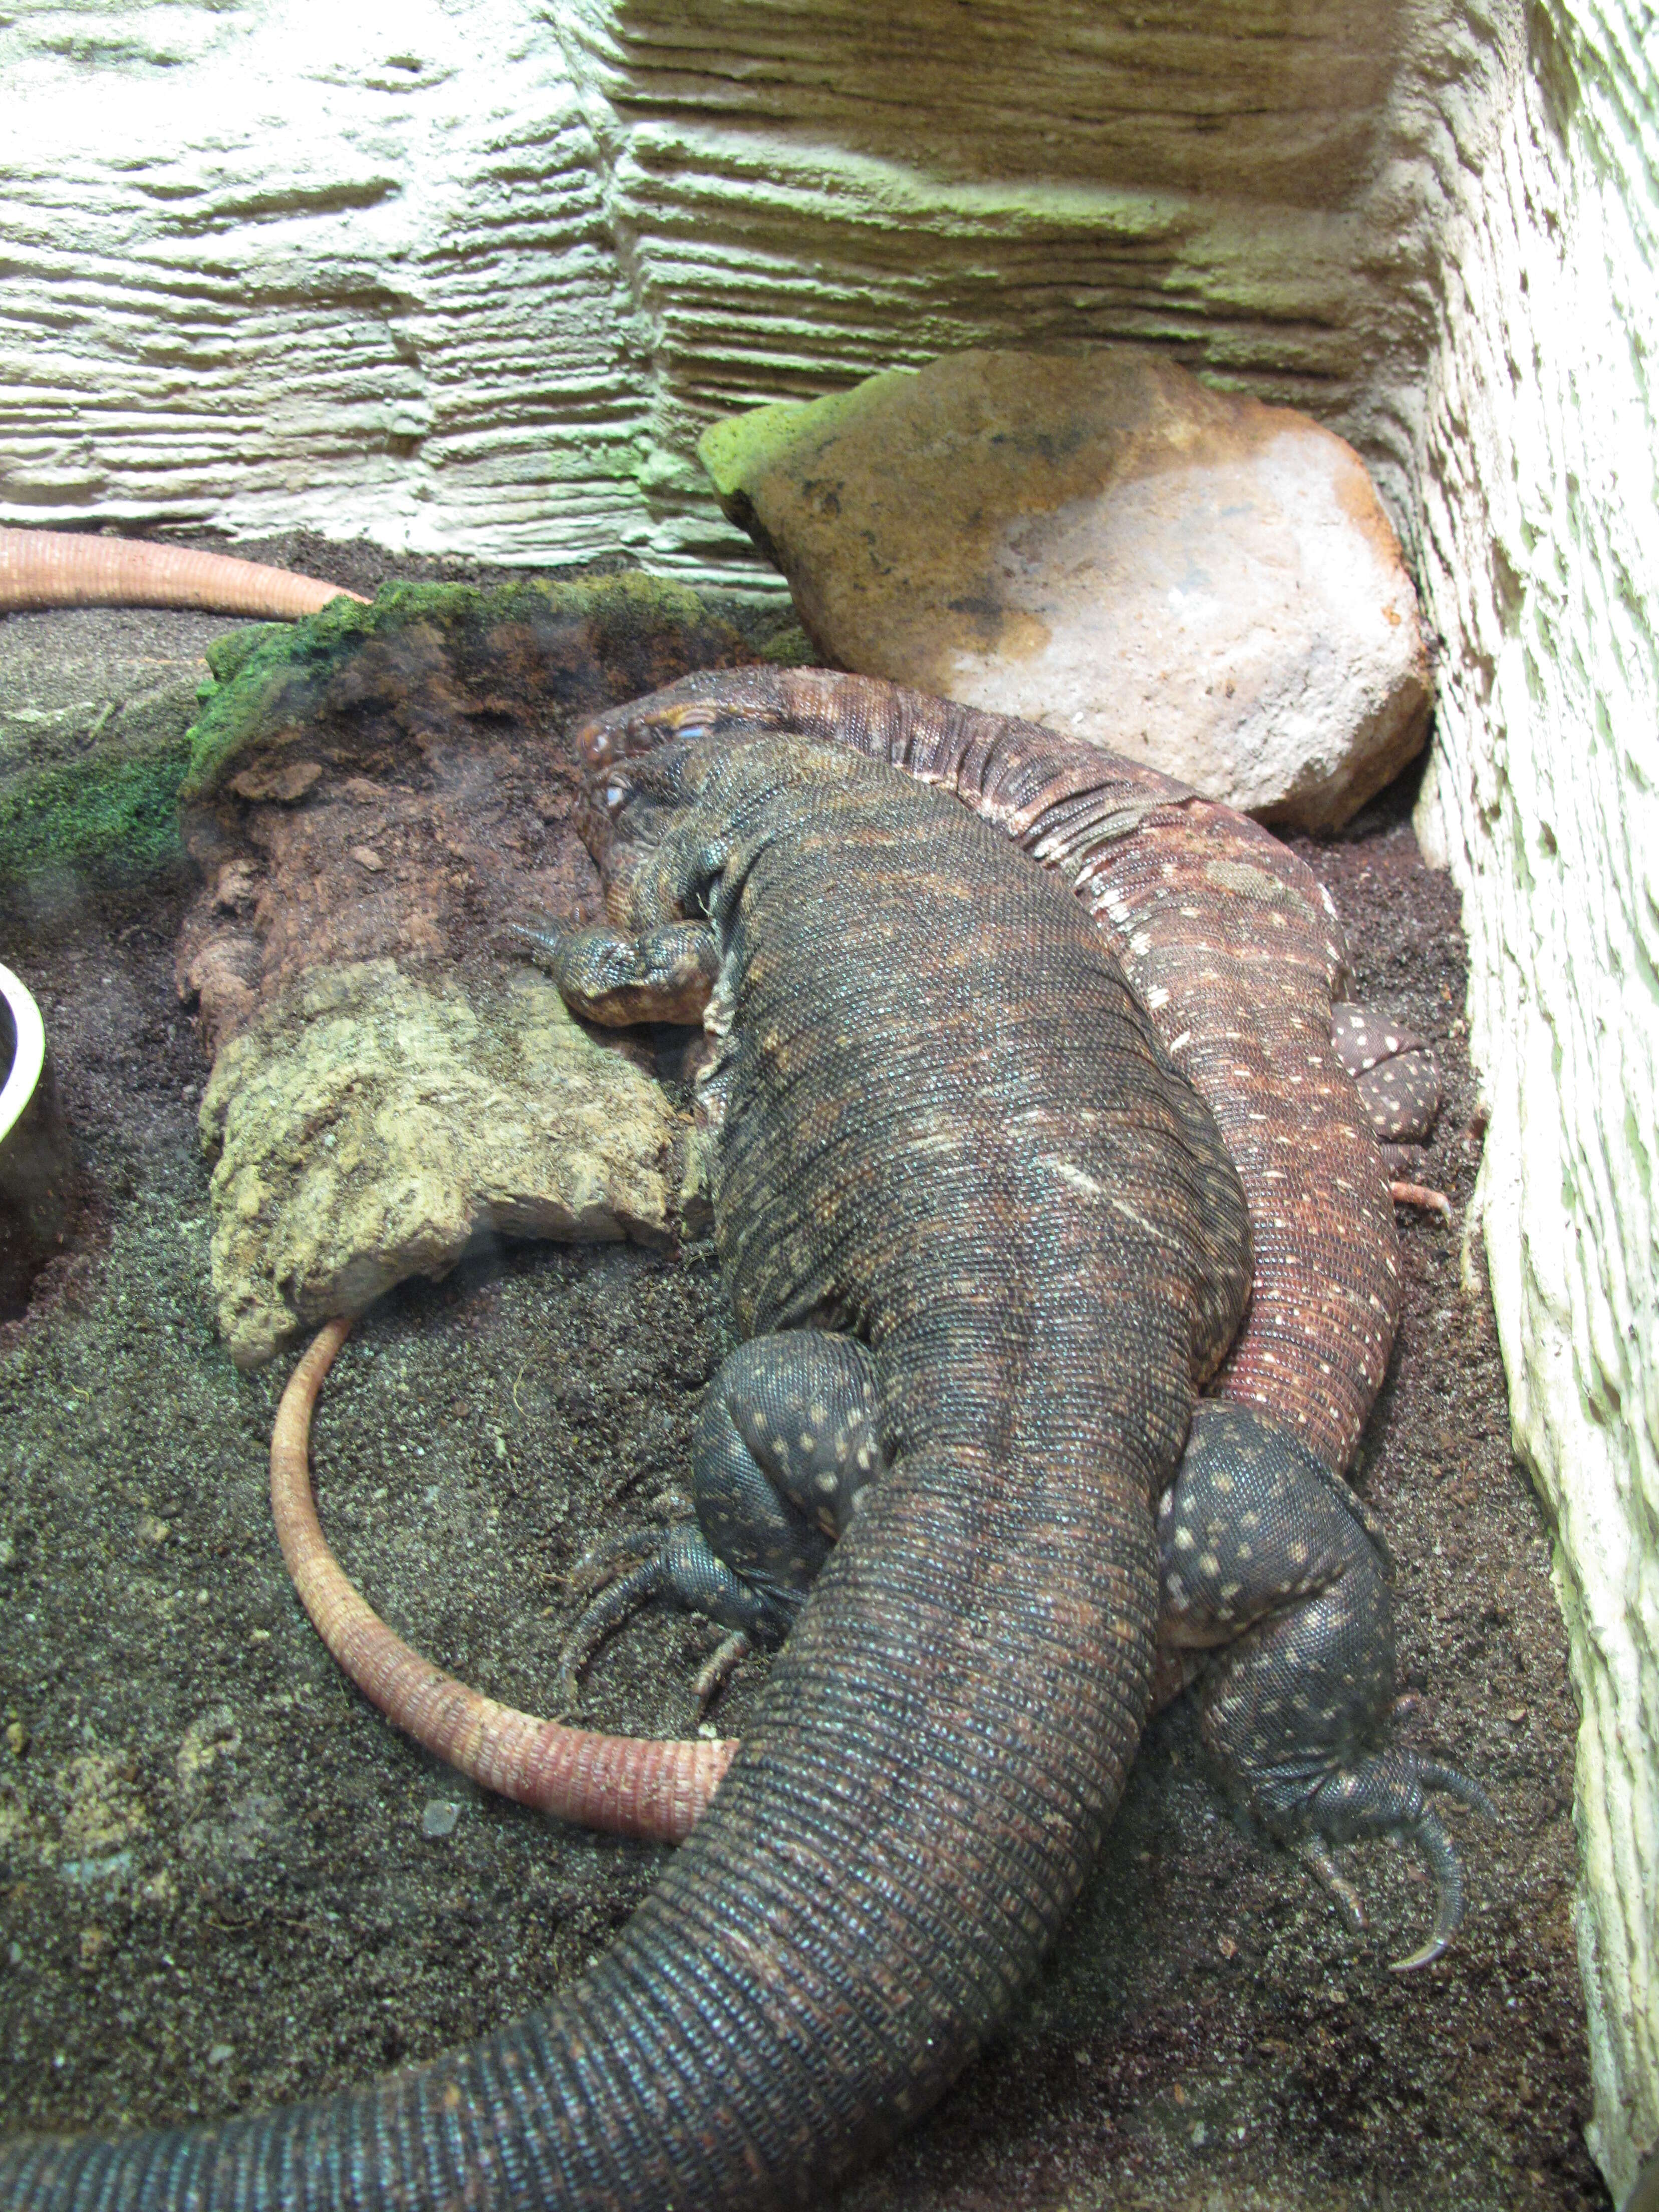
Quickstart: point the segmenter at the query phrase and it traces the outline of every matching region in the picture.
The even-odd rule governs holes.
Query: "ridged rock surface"
[[[1269,820],[1320,832],[1341,826],[1422,747],[1429,705],[1427,658],[1413,589],[1391,526],[1353,450],[1302,413],[1217,392],[1148,349],[971,350],[866,380],[842,396],[754,410],[711,428],[699,447],[728,515],[750,531],[787,575],[800,620],[830,664],[1033,721],[1159,768],[1212,798]]]
[[[209,520],[243,533],[296,521],[393,544],[544,562],[617,547],[679,572],[763,578],[757,556],[706,501],[692,453],[700,430],[737,408],[820,393],[967,346],[1134,338],[1265,398],[1302,404],[1356,445],[1389,504],[1441,646],[1435,765],[1424,826],[1463,886],[1475,974],[1471,1007],[1492,1106],[1484,1231],[1524,1453],[1551,1502],[1584,1719],[1578,1802],[1600,2157],[1620,2191],[1659,2137],[1659,1265],[1654,1220],[1659,728],[1654,397],[1659,90],[1645,11],[1610,0],[1393,0],[1365,9],[1328,0],[1104,14],[1089,0],[994,0],[887,11],[837,0],[759,8],[733,0],[412,1],[398,17],[266,1],[161,10],[100,0],[17,11],[0,35],[7,122],[0,520]]]
[[[724,0],[574,0],[552,10],[528,0],[413,0],[395,15],[267,0],[154,9],[120,0],[51,0],[0,27],[9,149],[0,200],[9,278],[0,322],[0,520],[215,521],[245,535],[300,526],[409,549],[546,564],[623,549],[687,577],[764,579],[749,548],[710,506],[693,450],[700,429],[737,406],[812,393],[974,343],[1135,337],[1318,414],[1372,454],[1379,423],[1369,383],[1400,319],[1400,177],[1381,170],[1409,26],[1404,9],[1263,0],[1139,16],[1102,14],[1092,0],[987,0],[968,35],[946,0],[886,15],[853,0],[762,9]]]
[[[1556,1572],[1583,1712],[1574,1808],[1584,1868],[1579,1932],[1597,2100],[1591,2144],[1620,2196],[1659,2141],[1659,410],[1648,364],[1659,351],[1659,72],[1646,11],[1595,6],[1530,17],[1531,51],[1478,174],[1463,175],[1444,249],[1449,294],[1430,384],[1419,483],[1425,602],[1446,641],[1439,671],[1441,735],[1418,818],[1425,849],[1449,860],[1462,889],[1472,956],[1471,1034],[1490,1096],[1481,1218],[1518,1442],[1557,1522]]]

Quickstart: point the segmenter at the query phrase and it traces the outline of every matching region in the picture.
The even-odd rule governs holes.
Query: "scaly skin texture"
[[[838,743],[951,793],[1067,881],[1113,946],[1172,1058],[1212,1111],[1249,1198],[1256,1262],[1252,1306],[1159,1513],[1164,1583],[1159,1696],[1173,1695],[1204,1664],[1200,1723],[1226,1786],[1323,1881],[1358,1925],[1364,1917],[1331,1845],[1380,1832],[1411,1840],[1435,1875],[1437,1905],[1433,1933],[1399,1968],[1421,1966],[1440,1955],[1462,1918],[1462,1869],[1425,1792],[1444,1790],[1491,1815],[1485,1793],[1458,1772],[1391,1746],[1395,1657],[1389,1561],[1362,1507],[1340,1483],[1383,1376],[1398,1310],[1401,1279],[1389,1185],[1358,1094],[1333,1046],[1333,1001],[1346,975],[1346,956],[1333,904],[1307,868],[1261,827],[1152,770],[1037,728],[863,678],[812,669],[701,673],[588,723],[578,736],[590,765],[626,779],[656,747],[695,735]],[[632,1586],[661,1589],[766,1640],[787,1620],[777,1589],[799,1591],[787,1516],[766,1508],[744,1541],[757,1571],[747,1608],[678,1535]],[[696,1508],[706,1538],[736,1510],[728,1480],[709,1467]],[[1372,1040],[1361,1018],[1358,1042],[1373,1062],[1393,1056],[1420,1090],[1423,1073],[1389,1034]],[[603,1597],[588,1617],[608,1627],[617,1609]],[[603,805],[589,823],[596,850],[604,848]]]
[[[817,670],[742,670],[697,674],[588,723],[582,743],[596,764],[641,755],[682,733],[767,730],[847,746],[952,793],[1071,885],[1109,943],[1170,1054],[1213,1113],[1250,1203],[1256,1272],[1250,1312],[1219,1383],[1220,1395],[1262,1411],[1339,1473],[1347,1466],[1385,1370],[1401,1301],[1398,1244],[1386,1174],[1353,1085],[1333,1050],[1331,1008],[1346,973],[1346,949],[1331,902],[1304,865],[1266,830],[1152,769],[1036,726],[927,696],[883,681]]]
[[[694,678],[590,723],[581,738],[596,765],[647,752],[684,726],[754,735],[800,725],[902,759],[914,773],[945,780],[1079,882],[1103,929],[1121,939],[1172,1052],[1188,1054],[1244,1169],[1261,1251],[1253,1317],[1220,1387],[1237,1413],[1207,1408],[1160,1517],[1165,1591],[1156,1694],[1162,1702],[1208,1666],[1200,1711],[1224,1778],[1279,1838],[1296,1847],[1358,1923],[1364,1915],[1331,1856],[1331,1844],[1378,1831],[1410,1837],[1434,1870],[1439,1902],[1434,1936],[1406,1965],[1438,1956],[1461,1915],[1462,1872],[1423,1791],[1443,1787],[1486,1809],[1480,1791],[1449,1770],[1388,1749],[1395,1654],[1386,1554],[1355,1499],[1330,1479],[1349,1454],[1385,1362],[1395,1286],[1392,1213],[1367,1126],[1401,1133],[1433,1108],[1431,1067],[1419,1042],[1330,999],[1344,959],[1330,904],[1306,870],[1255,826],[1133,763],[1116,763],[1043,732],[849,677],[748,672]],[[696,1523],[617,1542],[598,1561],[620,1577],[589,1607],[565,1652],[572,1669],[646,1596],[662,1595],[708,1613],[738,1632],[722,1653],[780,1639],[830,1536],[845,1524],[844,1493],[860,1471],[826,1462],[822,1435],[804,1455],[761,1443],[759,1462],[729,1437],[700,1443]],[[574,969],[564,939],[550,939],[564,980],[592,984],[616,1018],[641,1012],[631,951],[599,933]],[[781,1408],[836,1396],[837,1384],[805,1376],[794,1370],[750,1377],[754,1397],[731,1408],[750,1443],[776,1430]],[[649,1004],[672,1012],[698,987],[704,948],[684,929],[653,939]],[[601,807],[588,825],[601,855],[610,832]]]
[[[1243,1195],[1207,1114],[1169,1065],[1110,957],[1077,904],[957,807],[844,751],[712,744],[661,750],[616,804],[637,956],[613,951],[605,989],[632,992],[666,969],[653,933],[705,918],[720,975],[709,1022],[721,1048],[707,1087],[717,1237],[735,1310],[746,1330],[854,1324],[878,1379],[883,1474],[808,1599],[717,1799],[610,1954],[578,1988],[517,2028],[365,2092],[226,2126],[102,2142],[9,2146],[0,2160],[0,2200],[28,2208],[538,2206],[725,2208],[805,2201],[927,2108],[971,2057],[1033,1971],[1085,1875],[1146,1711],[1158,1589],[1150,1498],[1168,1484],[1199,1383],[1223,1352],[1245,1299],[1249,1252]]]

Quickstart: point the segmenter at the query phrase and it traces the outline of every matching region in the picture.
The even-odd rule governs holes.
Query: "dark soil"
[[[339,1679],[292,1597],[270,1534],[264,1456],[281,1374],[239,1377],[216,1342],[207,1298],[208,1176],[194,1128],[204,1061],[172,982],[176,936],[195,884],[182,876],[131,885],[61,880],[3,895],[0,956],[35,987],[98,1201],[96,1232],[44,1278],[31,1316],[0,1335],[0,2118],[7,2131],[205,2118],[346,2084],[519,2014],[600,1951],[653,1879],[657,1851],[569,1832],[483,1796],[396,1736]],[[1473,1900],[1464,1934],[1439,1966],[1402,1978],[1387,1968],[1427,1927],[1431,1898],[1414,1862],[1382,1845],[1349,1854],[1374,1926],[1355,1940],[1293,1863],[1243,1836],[1208,1787],[1188,1713],[1178,1706],[1152,1729],[1101,1866],[1051,1964],[1002,2039],[934,2116],[844,2200],[850,2208],[1387,2206],[1599,2207],[1607,2201],[1583,2145],[1589,2081],[1572,1929],[1571,1701],[1540,1508],[1513,1461],[1492,1320],[1462,1225],[1479,1158],[1479,1111],[1464,1046],[1462,952],[1450,884],[1422,867],[1396,791],[1337,844],[1308,849],[1349,923],[1362,993],[1437,1041],[1449,1097],[1423,1178],[1451,1193],[1455,1220],[1405,1219],[1407,1313],[1358,1479],[1395,1549],[1409,1741],[1479,1775],[1503,1811],[1500,1830],[1452,1812]],[[319,1411],[315,1453],[321,1512],[345,1564],[389,1619],[422,1649],[515,1704],[544,1705],[567,1608],[561,1580],[584,1548],[681,1480],[696,1396],[727,1341],[718,1279],[707,1255],[512,1248],[383,1302],[348,1345]],[[655,1614],[616,1639],[591,1676],[591,1713],[605,1725],[679,1734],[694,1723],[690,1674],[713,1638],[701,1624]],[[751,1664],[726,1700],[721,1729],[739,1730],[760,1676]],[[372,584],[374,562],[349,552],[342,580]]]

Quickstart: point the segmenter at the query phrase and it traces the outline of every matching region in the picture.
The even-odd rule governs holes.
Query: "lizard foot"
[[[1337,1869],[1332,1847],[1382,1834],[1411,1844],[1436,1880],[1437,1911],[1431,1936],[1395,1969],[1407,1972],[1441,1956],[1463,1917],[1464,1881],[1457,1854],[1425,1793],[1440,1791],[1497,1819],[1480,1787],[1454,1768],[1421,1759],[1385,1741],[1395,1708],[1395,1660],[1388,1555],[1380,1534],[1358,1499],[1297,1439],[1247,1407],[1212,1400],[1198,1407],[1176,1483],[1159,1510],[1164,1594],[1159,1645],[1210,1653],[1200,1692],[1200,1730],[1229,1789],[1267,1832],[1297,1854],[1356,1926],[1364,1924],[1357,1892]]]
[[[1460,1859],[1436,1811],[1425,1801],[1426,1791],[1442,1791],[1497,1823],[1497,1810],[1480,1785],[1455,1768],[1396,1749],[1327,1779],[1304,1812],[1315,1828],[1297,1840],[1294,1848],[1316,1880],[1333,1895],[1357,1931],[1365,1926],[1365,1915],[1357,1893],[1338,1869],[1330,1846],[1370,1836],[1391,1836],[1415,1849],[1435,1882],[1437,1905],[1434,1925],[1429,1937],[1407,1957],[1390,1961],[1390,1971],[1403,1973],[1425,1966],[1443,1955],[1461,1923],[1464,1909],[1464,1880]]]
[[[1444,1194],[1411,1178],[1439,1114],[1442,1099],[1441,1079],[1431,1048],[1424,1040],[1369,1007],[1341,1000],[1332,1004],[1332,1047],[1354,1082],[1364,1110],[1389,1176],[1390,1195],[1396,1204],[1411,1206],[1449,1218],[1452,1208]]]
[[[804,1329],[750,1340],[722,1364],[700,1413],[693,1448],[694,1515],[667,1529],[631,1531],[598,1548],[577,1571],[580,1586],[599,1590],[567,1638],[559,1662],[567,1698],[580,1696],[580,1676],[605,1638],[644,1603],[659,1598],[706,1615],[732,1632],[697,1677],[699,1705],[705,1708],[746,1650],[782,1642],[833,1541],[856,1509],[866,1484],[879,1470],[873,1373],[867,1352],[852,1339]]]
[[[1384,1147],[1426,1142],[1443,1102],[1441,1080],[1431,1048],[1424,1040],[1369,1007],[1353,1001],[1336,1000],[1331,1009],[1333,1048],[1354,1082],[1373,1134]]]
[[[500,926],[494,934],[495,949],[528,958],[551,975],[571,1012],[603,1024],[614,1026],[653,1021],[682,1024],[701,1021],[719,969],[719,951],[713,930],[706,921],[674,921],[643,936],[631,936],[602,926],[570,927],[553,921],[533,926],[512,920]]]
[[[782,1641],[799,1602],[799,1596],[784,1589],[767,1589],[735,1573],[710,1548],[696,1521],[687,1520],[669,1528],[629,1531],[590,1553],[576,1571],[579,1585],[599,1592],[581,1613],[560,1651],[558,1667],[566,1712],[580,1704],[580,1679],[601,1644],[641,1607],[659,1598],[723,1622],[750,1649],[757,1642],[769,1646]],[[706,1691],[707,1666],[698,1676],[699,1711],[702,1710],[725,1676],[718,1677]]]

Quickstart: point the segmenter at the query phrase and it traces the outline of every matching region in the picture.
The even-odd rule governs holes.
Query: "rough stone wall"
[[[1659,2136],[1659,1252],[1653,1179],[1659,1154],[1659,526],[1651,362],[1659,356],[1659,81],[1648,9],[1553,3],[1528,13],[1527,50],[1478,178],[1448,179],[1455,211],[1443,236],[1439,338],[1430,364],[1417,484],[1421,584],[1443,638],[1439,733],[1419,832],[1455,870],[1471,942],[1471,1036],[1492,1106],[1482,1186],[1486,1244],[1519,1447],[1557,1519],[1556,1571],[1582,1708],[1575,1808],[1584,1871],[1578,1920],[1597,2100],[1592,2146],[1620,2195]]]
[[[46,0],[0,27],[7,145],[0,199],[6,270],[0,317],[0,513],[8,522],[201,520],[249,535],[298,525],[412,549],[558,562],[641,539],[643,461],[635,317],[605,210],[600,165],[557,40],[526,0],[406,0],[396,9],[311,0]]]
[[[1421,825],[1466,893],[1475,1042],[1491,1092],[1483,1228],[1523,1449],[1558,1519],[1558,1575],[1585,1714],[1578,1801],[1600,2156],[1621,2188],[1659,2132],[1659,1347],[1653,1197],[1659,923],[1655,716],[1656,109],[1650,22],[1638,0],[1172,0],[1133,13],[1092,0],[931,0],[884,12],[852,0],[409,0],[394,11],[300,0],[44,0],[0,27],[9,148],[0,199],[7,281],[0,293],[0,520],[211,521],[248,534],[298,524],[403,547],[549,564],[623,546],[658,568],[708,581],[760,581],[751,549],[720,520],[692,458],[696,433],[730,408],[823,391],[966,343],[1133,337],[1265,397],[1305,405],[1364,453],[1413,554],[1442,644],[1440,731]]]
[[[738,404],[817,392],[967,343],[1133,337],[1272,398],[1305,404],[1372,449],[1366,382],[1400,309],[1392,246],[1377,246],[1376,181],[1394,91],[1419,34],[1405,0],[1182,0],[1134,15],[1087,0],[937,0],[885,12],[859,0],[413,0],[394,10],[295,0],[44,0],[0,27],[9,142],[0,210],[9,270],[0,314],[0,520],[213,521],[248,535],[301,525],[405,548],[549,563],[624,546],[658,568],[706,581],[758,580],[752,550],[713,509],[692,449],[707,422]]]

